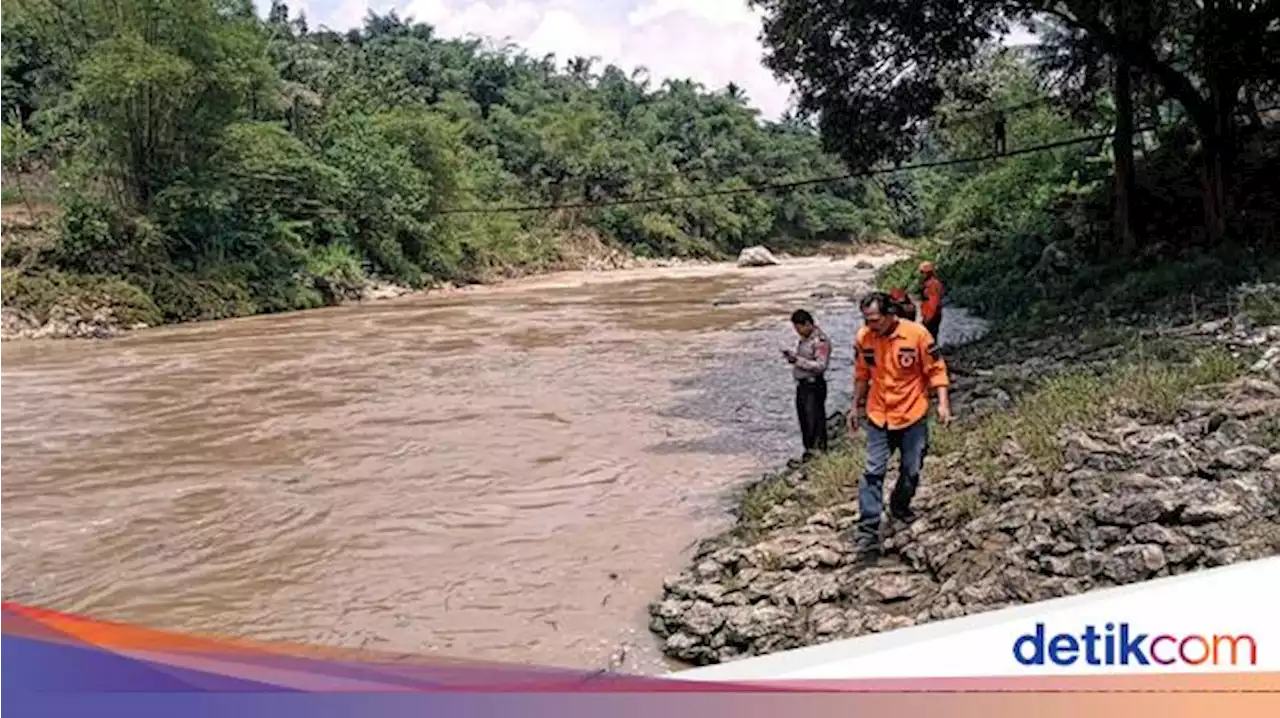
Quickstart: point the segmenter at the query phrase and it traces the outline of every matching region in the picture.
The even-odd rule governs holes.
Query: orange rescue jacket
[[[921,310],[921,317],[924,322],[929,322],[938,316],[941,311],[944,287],[941,281],[934,275],[924,281],[923,288],[924,301]]]
[[[933,338],[923,326],[915,322],[899,319],[894,329],[885,337],[864,326],[859,329],[854,342],[855,380],[869,382],[865,416],[874,426],[900,430],[924,418],[928,411],[930,389],[950,386],[946,363],[940,356]]]

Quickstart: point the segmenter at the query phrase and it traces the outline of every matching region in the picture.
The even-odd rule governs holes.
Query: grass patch
[[[865,447],[861,442],[857,442],[830,453],[825,454],[815,459],[807,471],[805,498],[807,502],[821,506],[839,503],[855,489],[865,469]]]
[[[929,454],[939,456],[945,456],[963,450],[966,438],[965,431],[956,424],[945,426],[939,424],[936,420],[931,418],[929,441]]]
[[[958,469],[976,481],[947,499],[945,515],[958,526],[977,516],[990,503],[992,489],[1009,469],[1004,445],[1012,439],[1020,451],[1019,461],[1029,461],[1043,472],[1058,471],[1066,461],[1061,432],[1066,428],[1087,429],[1100,425],[1113,412],[1126,411],[1156,422],[1174,421],[1189,391],[1224,383],[1242,374],[1246,364],[1219,347],[1208,348],[1135,345],[1102,370],[1081,369],[1041,379],[1035,388],[1017,398],[1012,409],[956,422],[949,426],[931,425],[929,456],[940,457],[961,453],[964,457]],[[771,477],[749,487],[741,505],[740,536],[755,537],[761,533],[763,520],[774,507],[791,500],[808,513],[819,508],[852,500],[865,466],[865,443],[855,439],[814,460],[806,469],[806,479],[798,484],[788,483],[783,475]],[[1264,442],[1280,450],[1280,418],[1268,422]]]
[[[947,432],[960,432],[964,438],[949,437],[950,443],[939,447],[939,453],[945,453],[944,447],[956,450],[957,445],[972,447],[979,458],[997,456],[1003,442],[1012,437],[1038,468],[1049,472],[1061,468],[1064,457],[1059,435],[1064,428],[1088,428],[1097,424],[1115,410],[1125,410],[1158,422],[1171,422],[1182,407],[1187,392],[1194,388],[1222,383],[1240,375],[1245,365],[1225,350],[1215,347],[1196,351],[1191,356],[1178,359],[1157,359],[1138,353],[1123,358],[1101,373],[1082,370],[1045,378],[1034,390],[1018,398],[1012,411],[988,415],[973,424],[954,427]]]
[[[764,520],[773,508],[793,501],[801,516],[808,516],[813,510],[847,501],[852,498],[865,467],[865,448],[859,443],[852,443],[842,440],[834,450],[815,458],[804,469],[804,478],[798,482],[789,479],[789,472],[768,476],[747,488],[739,504],[739,520],[733,532],[742,538],[755,539],[762,535]]]
[[[1256,440],[1259,444],[1269,449],[1273,452],[1280,452],[1280,417],[1266,417],[1262,422]]]
[[[1182,406],[1187,392],[1193,388],[1224,383],[1240,375],[1244,369],[1244,363],[1219,347],[1200,351],[1186,363],[1151,361],[1121,366],[1110,379],[1117,389],[1115,399],[1128,409],[1134,409],[1159,422],[1173,421]]]
[[[742,499],[740,507],[740,523],[747,527],[758,526],[772,507],[781,504],[795,496],[795,488],[788,483],[784,475],[768,476],[747,488]]]
[[[922,290],[922,280],[918,271],[919,264],[923,261],[936,261],[941,247],[936,243],[928,241],[923,241],[918,244],[915,252],[912,256],[881,267],[877,272],[875,278],[875,284],[878,290],[887,291],[896,288],[903,288],[913,295],[918,295]]]
[[[1274,285],[1264,285],[1257,287],[1253,287],[1241,293],[1240,300],[1240,311],[1257,323],[1265,325],[1280,324],[1280,286]]]
[[[945,513],[956,525],[961,525],[977,517],[985,507],[986,503],[978,489],[968,489],[953,495],[947,502]]]

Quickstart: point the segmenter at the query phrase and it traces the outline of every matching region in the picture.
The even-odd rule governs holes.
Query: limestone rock
[[[763,246],[753,246],[742,249],[736,264],[740,267],[757,267],[777,265],[779,262],[769,250]]]

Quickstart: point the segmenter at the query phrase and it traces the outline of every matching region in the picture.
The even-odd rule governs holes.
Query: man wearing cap
[[[910,505],[916,490],[929,440],[928,417],[931,390],[937,394],[937,417],[942,424],[950,423],[952,417],[948,391],[949,381],[946,364],[939,354],[935,340],[920,324],[901,319],[888,310],[892,302],[886,294],[876,292],[859,302],[864,322],[857,332],[853,347],[855,360],[853,405],[849,414],[849,433],[854,435],[862,424],[867,434],[867,455],[865,472],[859,484],[858,560],[864,564],[874,563],[880,552],[880,523],[884,509],[883,484],[889,461],[895,451],[900,454],[899,478],[890,496],[889,513],[893,518],[908,524],[915,518]]]
[[[940,327],[942,320],[942,301],[944,293],[944,286],[937,276],[933,262],[926,261],[919,264],[918,270],[923,280],[923,293],[924,300],[921,310],[921,321],[935,341],[940,339]]]

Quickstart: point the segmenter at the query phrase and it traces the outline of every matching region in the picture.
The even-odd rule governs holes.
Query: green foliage
[[[62,209],[55,253],[59,267],[66,270],[88,274],[128,275],[164,257],[163,246],[164,238],[147,218],[128,215],[102,198],[71,190],[60,197]]]
[[[97,0],[16,0],[4,6],[5,112],[14,118],[5,131],[6,170],[34,159],[55,168],[66,195],[57,253],[59,270],[120,276],[154,294],[164,316],[174,321],[312,306],[355,291],[351,285],[376,276],[414,286],[476,281],[557,266],[568,236],[589,235],[638,254],[721,258],[751,244],[770,241],[846,240],[881,234],[894,219],[882,186],[854,181],[769,196],[735,189],[844,171],[810,127],[792,121],[761,123],[737,87],[712,92],[684,80],[651,87],[643,76],[575,57],[563,66],[510,49],[487,50],[479,42],[437,39],[431,27],[371,14],[363,29],[347,33],[311,32],[278,2],[263,21],[241,0],[125,0],[107,5]],[[711,189],[730,193],[696,199],[546,212],[454,212],[488,206],[602,203],[658,195],[695,194]]]
[[[195,321],[228,318],[256,313],[259,309],[243,281],[227,272],[219,276],[204,276],[186,273],[169,272],[148,277],[145,286],[146,291],[153,298],[165,322]]]
[[[75,274],[49,270],[31,273],[5,268],[0,286],[3,304],[7,307],[28,314],[40,322],[47,321],[57,307],[87,316],[103,311],[108,312],[124,325],[139,323],[152,324],[160,323],[161,314],[149,295],[139,287],[114,277],[90,274]]]
[[[1280,324],[1280,289],[1275,285],[1265,285],[1258,287],[1251,287],[1240,296],[1240,310],[1254,321],[1260,324]]]
[[[255,18],[236,12],[236,4],[228,0],[121,0],[107,7],[105,3],[81,0],[73,3],[87,20],[78,26],[56,20],[67,15],[58,11],[50,21],[58,32],[85,43],[83,55],[68,57],[66,71],[75,78],[64,101],[80,115],[84,135],[101,167],[139,208],[146,209],[155,193],[185,173],[199,172],[214,151],[221,129],[251,108],[275,78],[264,54],[265,38]],[[28,0],[20,6],[38,8],[47,3],[42,0]]]
[[[973,77],[971,71],[1014,24],[1038,23],[1048,36],[1048,53],[1041,47],[1040,64],[1044,74],[1077,100],[1081,91],[1097,95],[1096,76],[1111,66],[1129,65],[1143,85],[1154,87],[1153,104],[1168,97],[1176,101],[1205,144],[1206,157],[1235,143],[1230,119],[1243,97],[1275,95],[1277,70],[1274,24],[1278,13],[1273,3],[1202,3],[1185,0],[1108,3],[1091,0],[919,0],[907,4],[869,0],[750,0],[763,13],[766,64],[780,76],[797,83],[802,111],[818,115],[826,143],[853,164],[869,167],[883,161],[904,161],[928,145],[928,131],[916,131],[933,118],[948,95],[968,101],[988,97],[987,77]],[[1223,38],[1230,37],[1231,51],[1224,51]]]
[[[1276,157],[1280,134],[1265,129],[1244,145],[1237,166],[1255,170],[1240,174],[1235,191],[1237,213],[1230,224],[1234,241],[1210,248],[1201,244],[1201,174],[1193,157],[1172,138],[1149,137],[1135,169],[1134,225],[1145,246],[1134,255],[1118,251],[1112,228],[1112,180],[1108,145],[1103,141],[922,172],[920,179],[929,231],[938,241],[921,243],[915,257],[882,269],[877,282],[884,288],[900,286],[919,292],[915,266],[922,258],[935,261],[947,286],[949,299],[996,320],[1016,320],[1042,326],[1078,309],[1123,313],[1153,310],[1157,301],[1213,295],[1242,280],[1268,276],[1266,257],[1275,255],[1274,232],[1280,188],[1273,173],[1258,169]],[[1078,121],[1051,107],[1036,88],[1034,70],[1024,62],[994,54],[970,72],[969,80],[982,85],[994,107],[1026,106],[1008,119],[1007,131],[1009,146],[1031,146],[1082,133]],[[938,127],[931,131],[929,159],[983,154],[987,138],[982,123],[964,122],[958,98],[939,101]]]

